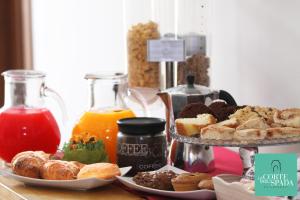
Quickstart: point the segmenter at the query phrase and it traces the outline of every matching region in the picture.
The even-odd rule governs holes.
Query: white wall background
[[[211,55],[212,59],[211,74],[211,87],[225,89],[232,93],[239,104],[246,104],[285,107],[300,107],[300,93],[299,89],[300,79],[300,0],[225,0],[212,0],[212,41]],[[122,0],[101,1],[97,0],[33,0],[34,56],[34,68],[47,72],[49,85],[58,91],[67,103],[71,125],[87,105],[87,88],[83,77],[85,73],[109,68],[117,70],[125,70],[123,46],[122,17]],[[66,130],[63,134],[65,139],[69,137],[70,130]]]
[[[300,92],[299,88],[300,82],[300,58],[299,54],[300,50],[300,1],[296,0],[242,0],[215,0],[213,7],[213,16],[212,59],[213,64],[211,69],[212,83],[212,87],[228,89],[237,99],[240,104],[249,104],[282,107],[300,107]]]
[[[44,71],[48,74],[47,81],[48,85],[58,91],[65,101],[69,116],[69,120],[66,128],[62,132],[62,137],[63,141],[67,141],[71,133],[71,128],[75,121],[88,105],[88,89],[84,77],[85,73],[103,70],[123,70],[124,66],[122,44],[123,44],[122,25],[122,11],[121,0],[100,1],[98,0],[32,0],[33,12],[33,31],[34,53],[34,65],[35,69]],[[59,118],[59,113],[55,113]],[[51,104],[53,108],[56,105]]]

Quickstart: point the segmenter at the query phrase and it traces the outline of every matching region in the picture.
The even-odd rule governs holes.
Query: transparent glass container
[[[195,84],[209,86],[210,81],[208,72],[210,65],[209,55],[210,49],[209,50],[210,30],[210,6],[211,1],[205,0],[175,0],[175,19],[176,33],[177,37],[183,39],[185,42],[185,47],[186,59],[182,62],[178,62],[177,69],[177,84],[179,85],[186,84],[186,79],[187,75],[195,75]]]
[[[62,111],[64,121],[66,118],[66,113],[64,104],[60,96],[53,90],[47,87],[45,83],[46,74],[37,71],[29,70],[11,70],[3,73],[5,84],[5,100],[4,105],[1,109],[0,118],[0,157],[9,163],[11,160],[17,153],[30,150],[35,151],[40,150],[49,153],[55,153],[60,143],[60,132],[59,127],[54,117],[49,109],[45,105],[45,97],[53,97],[58,103]]]
[[[129,87],[160,88],[161,86],[161,63],[158,61],[149,61],[148,56],[148,40],[157,40],[164,37],[165,33],[174,33],[174,0],[126,0],[123,1],[124,23],[124,36],[126,51],[126,60],[128,72],[129,83]]]
[[[141,113],[145,113],[146,107],[142,96],[138,93],[129,89],[128,90],[127,75],[119,73],[96,73],[94,74],[87,74],[84,78],[88,80],[89,92],[89,107],[82,115],[79,120],[73,128],[71,141],[76,142],[88,142],[92,139],[96,141],[102,140],[105,146],[105,150],[108,155],[110,162],[116,163],[116,149],[118,128],[117,125],[117,121],[124,118],[133,117]]]

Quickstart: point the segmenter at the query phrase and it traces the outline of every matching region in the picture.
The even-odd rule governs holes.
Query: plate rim
[[[114,178],[108,179],[102,179],[93,177],[91,178],[76,179],[70,180],[52,180],[33,178],[14,174],[10,168],[2,168],[1,170],[0,168],[0,172],[2,172],[2,176],[9,177],[24,183],[28,183],[26,182],[25,181],[27,180],[31,182],[34,181],[38,184],[39,183],[47,184],[48,183],[55,184],[68,183],[68,184],[81,182],[92,181],[102,182],[109,183],[114,181],[117,180],[116,175]],[[129,172],[132,167],[133,166],[129,166],[125,167],[121,167],[120,169],[121,173],[123,168],[124,172],[121,176],[121,177],[125,175]],[[24,181],[22,181],[23,179]]]

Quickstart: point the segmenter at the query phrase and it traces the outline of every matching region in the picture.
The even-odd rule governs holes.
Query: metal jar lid
[[[165,120],[159,118],[143,117],[137,117],[133,118],[127,118],[119,120],[117,122],[119,129],[119,131],[125,134],[132,135],[143,135],[152,134],[154,135],[159,133],[165,130]]]

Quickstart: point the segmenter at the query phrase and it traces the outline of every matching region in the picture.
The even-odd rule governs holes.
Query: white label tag
[[[176,40],[165,40],[161,39],[163,40],[148,40],[147,43],[147,61],[152,62],[160,62],[167,61],[165,62],[180,61],[185,61],[185,44],[184,40],[180,39]]]

